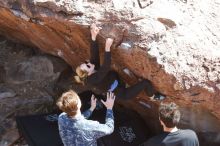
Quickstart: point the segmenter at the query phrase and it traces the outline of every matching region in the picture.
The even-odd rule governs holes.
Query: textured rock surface
[[[81,86],[73,83],[72,76],[73,72],[70,66],[68,66],[61,60],[52,56],[39,54],[28,47],[21,45],[12,43],[11,41],[4,40],[0,47],[0,56],[2,56],[0,65],[7,69],[4,80],[0,85],[0,112],[0,146],[7,146],[14,142],[19,138],[14,117],[18,115],[23,115],[47,112],[56,107],[57,106],[50,106],[61,93],[69,89],[73,89],[79,92],[86,90],[86,86]],[[193,128],[198,134],[201,146],[208,146],[206,145],[218,146],[220,142],[219,136],[220,127],[219,120],[208,111],[201,108],[197,105],[185,107],[181,105],[182,118],[179,127],[182,128]],[[157,107],[158,102],[150,101],[146,101],[148,98],[137,98],[129,101],[118,103],[131,108],[132,108],[139,112],[145,120],[149,128],[147,129],[153,134],[158,134],[161,129],[158,118]],[[19,65],[20,63],[27,64],[34,58],[39,58],[39,62],[35,62],[35,66],[43,66],[35,68],[27,68],[27,72],[34,70],[33,74],[39,72],[40,78],[32,78],[36,75],[32,77],[27,73],[27,77],[24,76],[25,70],[22,70],[22,66]],[[13,68],[17,68],[20,72],[15,79],[14,76],[9,70],[13,70]],[[22,138],[14,145],[24,146],[26,142]],[[51,62],[53,70],[44,70],[44,74],[42,74],[42,67],[49,66],[47,67],[51,68]],[[42,64],[41,59],[47,60],[47,64]],[[23,80],[19,80],[19,75],[25,79]],[[56,80],[57,74],[59,74],[59,78]],[[130,75],[129,71],[125,71]],[[47,74],[51,75],[53,76],[47,76]]]
[[[19,137],[16,127],[15,116],[42,113],[47,112],[56,107],[53,106],[55,94],[54,90],[54,85],[62,71],[68,66],[64,61],[59,58],[42,54],[36,53],[29,47],[17,44],[14,43],[5,39],[6,40],[0,40],[0,65],[4,70],[4,77],[0,85],[0,146],[6,146],[11,145],[14,141],[18,139]]]
[[[44,52],[61,57],[74,68],[89,56],[89,42],[90,38],[88,26],[95,21],[103,28],[98,41],[103,49],[104,39],[110,36],[115,38],[115,48],[112,55],[113,61],[112,67],[119,72],[122,77],[130,83],[136,82],[137,77],[147,78],[152,81],[156,88],[161,92],[171,97],[170,100],[174,100],[182,105],[190,105],[194,104],[208,109],[216,116],[220,118],[220,51],[220,15],[218,12],[220,8],[220,2],[216,0],[209,1],[205,0],[161,0],[157,1],[149,0],[98,0],[94,1],[90,0],[25,0],[21,1],[11,0],[0,0],[0,33],[16,41],[20,41],[29,45],[38,47]],[[5,68],[0,74],[5,75]],[[0,77],[0,82],[5,79]]]

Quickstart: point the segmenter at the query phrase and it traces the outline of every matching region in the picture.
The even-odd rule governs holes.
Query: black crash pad
[[[114,110],[115,122],[115,127],[114,132],[110,135],[103,137],[98,140],[98,145],[101,146],[138,146],[149,138],[149,134],[148,129],[145,123],[141,117],[134,111],[126,108],[117,106],[117,109],[115,106]],[[16,119],[18,128],[21,134],[23,135],[29,146],[63,146],[62,142],[59,136],[57,121],[58,116],[61,112],[56,112],[54,113],[38,115],[34,115],[18,117]],[[90,119],[99,121],[100,123],[104,123],[105,119],[105,115],[106,109],[104,108],[97,108],[93,113]],[[87,91],[80,94],[82,102],[82,111],[90,107],[90,98],[93,93],[89,91]],[[95,95],[98,99],[103,98],[103,96]]]

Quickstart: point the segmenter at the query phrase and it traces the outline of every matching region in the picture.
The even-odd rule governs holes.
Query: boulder
[[[56,79],[57,77],[57,76],[53,71],[53,65],[51,61],[45,57],[41,57],[41,56],[39,57],[33,57],[18,63],[13,66],[11,66],[7,67],[7,76],[10,78],[8,79],[10,82],[14,82],[18,83],[20,82],[37,81],[43,81],[47,78],[53,78],[54,75]]]
[[[220,118],[220,91],[219,87],[220,81],[220,21],[220,3],[216,0],[209,1],[205,0],[195,0],[191,1],[181,0],[177,1],[160,0],[156,1],[152,0],[98,0],[94,1],[90,0],[86,1],[80,0],[25,0],[21,1],[9,0],[0,0],[0,33],[14,41],[18,41],[30,46],[34,46],[46,53],[63,58],[66,62],[74,68],[89,57],[90,35],[89,24],[96,22],[102,29],[98,38],[101,54],[103,56],[105,39],[108,37],[114,37],[114,49],[112,49],[112,69],[116,70],[124,80],[131,84],[135,82],[140,78],[145,78],[150,79],[158,91],[166,95],[168,100],[174,101],[181,106],[195,106],[199,108],[206,109],[216,117]],[[32,73],[32,68],[25,71],[25,67],[31,65],[25,64],[19,65],[25,73]],[[24,80],[28,80],[39,79],[39,75],[34,76]],[[144,96],[144,102],[149,102],[148,97]],[[40,75],[46,77],[45,73]],[[20,80],[15,78],[16,82]],[[50,73],[51,68],[47,71]]]

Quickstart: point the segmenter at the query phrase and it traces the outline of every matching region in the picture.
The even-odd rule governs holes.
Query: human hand
[[[97,100],[93,94],[91,97],[91,105],[90,110],[93,111],[94,111],[94,110],[96,107],[96,102]]]
[[[113,44],[114,39],[112,38],[107,38],[106,41],[105,46],[105,50],[106,52],[110,52],[111,45]]]
[[[95,23],[91,24],[90,28],[91,28],[90,32],[91,30],[91,36],[93,41],[97,40],[96,39],[96,37],[99,32],[102,28],[101,27],[97,27]]]
[[[107,109],[112,109],[114,105],[115,97],[114,93],[112,92],[108,92],[107,94],[107,98],[105,102],[102,100],[101,101],[105,106]]]

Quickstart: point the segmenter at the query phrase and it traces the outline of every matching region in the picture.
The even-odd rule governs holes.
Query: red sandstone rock
[[[59,56],[74,68],[89,56],[89,44],[90,36],[88,27],[91,23],[96,21],[103,28],[100,35],[99,42],[102,49],[103,47],[104,39],[110,36],[115,38],[115,45],[117,48],[113,50],[113,63],[112,67],[120,73],[122,77],[128,81],[136,81],[135,75],[130,76],[123,72],[125,68],[137,76],[147,78],[152,81],[156,88],[162,93],[172,97],[171,99],[182,104],[198,104],[207,108],[220,118],[220,89],[218,85],[220,84],[220,52],[219,48],[220,44],[220,15],[218,11],[220,7],[220,3],[215,0],[209,1],[205,0],[193,1],[170,1],[162,0],[156,1],[134,0],[112,0],[104,1],[100,0],[94,1],[70,0],[25,0],[21,1],[9,0],[0,0],[0,33],[14,40],[40,48],[44,52]]]

